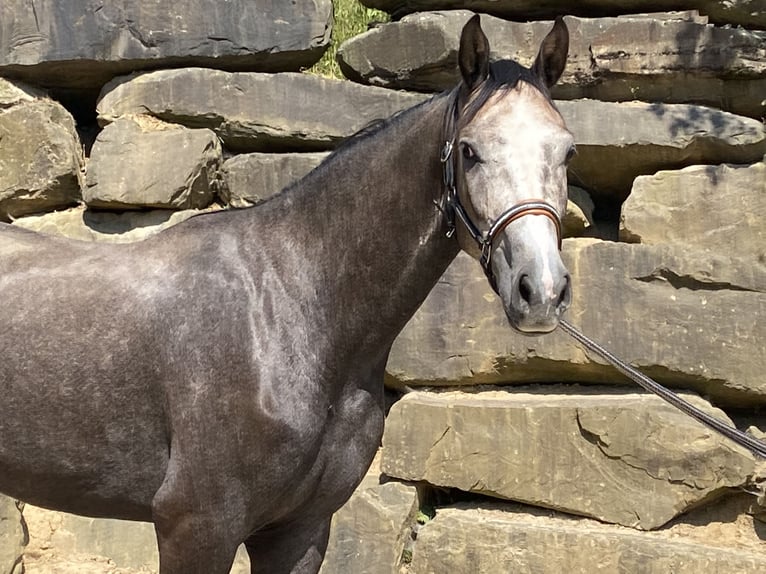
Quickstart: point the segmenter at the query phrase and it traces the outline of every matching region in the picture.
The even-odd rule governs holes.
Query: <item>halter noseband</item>
[[[443,177],[446,193],[440,208],[446,217],[448,226],[447,236],[451,238],[456,228],[456,214],[472,238],[480,248],[481,254],[479,261],[492,288],[497,292],[497,282],[491,267],[491,260],[494,242],[499,234],[514,221],[526,215],[542,215],[548,217],[555,226],[559,250],[562,244],[561,218],[555,207],[541,199],[532,199],[521,201],[502,213],[491,225],[484,235],[471,219],[464,207],[457,192],[453,154],[456,134],[445,142],[440,158],[443,168]],[[449,107],[445,124],[448,134],[456,131],[453,127],[457,110],[457,94],[455,94]]]

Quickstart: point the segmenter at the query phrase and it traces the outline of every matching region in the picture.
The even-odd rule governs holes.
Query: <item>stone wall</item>
[[[766,243],[763,222],[766,211],[766,8],[760,0],[619,0],[557,1],[363,0],[393,13],[394,19],[344,43],[337,55],[349,82],[298,73],[317,59],[328,44],[332,22],[330,0],[297,0],[293,2],[185,0],[162,12],[154,1],[118,0],[101,9],[88,0],[14,1],[0,3],[0,221],[87,241],[136,241],[203,211],[254,205],[306,173],[351,133],[455,83],[459,29],[479,9],[496,58],[511,57],[529,65],[554,15],[565,14],[572,41],[566,73],[553,94],[577,142],[563,252],[575,285],[569,320],[653,377],[686,393],[694,403],[760,437],[766,429],[766,350]],[[395,343],[385,380],[393,399],[380,456],[354,496],[335,518],[324,573],[666,572],[760,572],[766,562],[766,468],[753,457],[627,383],[619,374],[561,333],[528,339],[511,331],[497,300],[474,261],[460,255]],[[27,506],[28,538],[16,502],[3,498],[0,502],[0,573],[37,572],[152,572],[158,567],[151,526],[74,517]],[[248,572],[247,558],[240,552],[233,572]]]

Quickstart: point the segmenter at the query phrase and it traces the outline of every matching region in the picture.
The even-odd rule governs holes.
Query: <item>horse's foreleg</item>
[[[236,530],[236,520],[226,515],[226,509],[240,506],[236,504],[228,505],[223,501],[215,499],[215,492],[209,492],[205,496],[199,488],[183,482],[179,475],[171,472],[155,496],[153,503],[153,516],[160,558],[160,574],[229,574],[237,548],[244,536]]]
[[[292,523],[282,527],[258,532],[244,542],[251,561],[251,574],[315,574],[319,572],[327,547],[331,517],[325,519],[313,520],[303,523]]]

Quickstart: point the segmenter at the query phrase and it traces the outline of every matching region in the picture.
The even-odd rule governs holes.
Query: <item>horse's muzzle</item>
[[[513,278],[508,295],[503,297],[505,310],[511,325],[520,332],[530,334],[539,334],[551,332],[558,326],[559,320],[571,303],[571,282],[570,275],[562,265],[558,265],[553,269],[524,268],[513,274]]]

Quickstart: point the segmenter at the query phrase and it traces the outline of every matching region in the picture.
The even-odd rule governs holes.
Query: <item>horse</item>
[[[0,225],[0,401],[0,492],[39,506],[82,515],[154,522],[161,574],[227,574],[239,545],[245,543],[253,573],[316,573],[324,557],[331,519],[361,481],[379,446],[384,423],[383,373],[392,343],[461,248],[481,261],[514,329],[531,334],[553,331],[570,300],[570,278],[560,258],[560,219],[567,201],[566,166],[574,151],[573,139],[549,95],[563,71],[569,44],[567,26],[557,18],[530,69],[512,61],[490,62],[489,44],[476,15],[462,29],[458,56],[460,84],[355,136],[303,179],[257,207],[198,216],[146,240],[130,244],[95,244],[45,236],[6,224]]]

